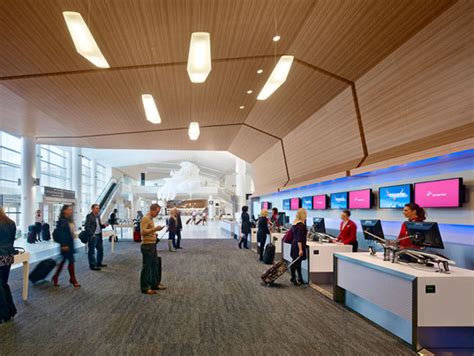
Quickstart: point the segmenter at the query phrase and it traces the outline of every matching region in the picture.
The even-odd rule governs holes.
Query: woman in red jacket
[[[357,252],[358,248],[357,235],[357,225],[353,221],[349,219],[351,214],[349,210],[344,210],[341,214],[340,234],[338,236],[336,241],[344,243],[346,245],[353,245],[353,252]]]
[[[426,220],[426,214],[423,208],[422,208],[417,204],[413,203],[405,204],[403,211],[404,216],[410,221],[414,221],[421,222]],[[406,239],[399,241],[398,240],[409,236],[406,224],[404,221],[401,228],[400,233],[397,240],[400,248],[419,248],[412,243],[410,239]]]

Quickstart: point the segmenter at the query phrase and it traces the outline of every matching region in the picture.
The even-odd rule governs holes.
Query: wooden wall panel
[[[230,145],[228,150],[233,154],[244,160],[248,162],[253,162],[260,154],[268,149],[276,143],[281,141],[277,139],[258,131],[253,129],[246,126],[242,126]]]
[[[364,155],[361,142],[354,103],[351,89],[349,87],[288,134],[283,140],[292,184],[301,179],[308,180],[322,176],[336,173],[354,168]]]
[[[284,185],[287,180],[286,169],[280,142],[275,144],[261,155],[254,161],[252,163],[254,170],[254,181],[257,194],[261,194],[263,192],[270,192],[275,191],[280,187]]]
[[[474,26],[474,1],[459,1],[360,79],[356,83],[362,117],[365,130],[369,154],[366,164],[374,163],[374,160],[383,160],[430,148],[438,144],[446,144],[467,138],[472,133],[472,127],[466,125],[472,124],[474,115],[474,101],[473,97],[474,79],[474,44],[472,37]]]

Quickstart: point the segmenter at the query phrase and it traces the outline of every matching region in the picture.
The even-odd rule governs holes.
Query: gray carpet
[[[137,354],[194,355],[414,355],[406,345],[308,287],[291,287],[287,275],[280,278],[278,287],[262,287],[259,276],[268,267],[258,263],[254,252],[238,249],[234,240],[184,240],[185,249],[175,253],[164,251],[160,253],[163,259],[163,281],[169,288],[156,296],[141,295],[139,288],[139,274],[141,263],[140,245],[130,242],[119,242],[114,255],[106,254],[105,262],[110,266],[99,273],[88,270],[84,251],[76,255],[79,280],[83,287],[77,290],[67,284],[67,273],[63,273],[61,288],[53,288],[49,282],[30,287],[30,299],[28,303],[21,302],[21,268],[12,272],[11,284],[19,313],[14,322],[0,325],[0,355],[108,355]]]

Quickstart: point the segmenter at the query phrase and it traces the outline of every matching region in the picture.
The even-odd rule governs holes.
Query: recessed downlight
[[[245,106],[241,106],[238,108],[243,109],[245,108]]]
[[[279,41],[281,37],[278,35],[277,35],[273,37],[273,41],[275,42],[278,42]]]
[[[252,94],[253,91],[252,90],[248,90],[247,93],[248,94]]]
[[[263,69],[258,69],[257,72],[257,74],[259,74],[263,73]]]

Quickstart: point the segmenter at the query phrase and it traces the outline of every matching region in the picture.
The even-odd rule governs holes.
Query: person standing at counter
[[[263,261],[263,255],[266,241],[267,237],[270,233],[268,225],[268,218],[267,220],[268,213],[267,209],[262,209],[257,223],[257,240],[259,244],[260,248],[259,249],[259,261]]]
[[[341,214],[340,234],[338,236],[336,240],[337,242],[341,242],[346,245],[352,245],[353,247],[352,251],[356,253],[358,249],[357,234],[357,226],[350,218],[351,214],[349,210],[344,210]]]
[[[295,220],[292,227],[292,232],[293,238],[291,244],[291,249],[290,254],[293,260],[300,258],[291,265],[290,269],[291,273],[291,282],[296,286],[303,284],[305,284],[302,274],[302,269],[301,267],[302,261],[306,259],[307,229],[306,223],[307,213],[304,208],[299,208],[296,214]],[[298,280],[296,280],[296,272],[298,275]]]
[[[4,210],[0,206],[0,324],[9,321],[16,315],[17,311],[13,301],[11,291],[8,282],[11,267],[14,262],[14,243],[16,231],[16,224],[5,214]]]
[[[270,220],[271,222],[274,227],[279,227],[279,217],[278,210],[275,206],[272,210],[272,215]]]
[[[414,203],[405,204],[403,211],[404,216],[410,221],[422,222],[422,221],[426,220],[426,214],[423,208],[421,208],[418,204]],[[396,242],[398,242],[400,248],[419,248],[413,244],[410,239],[406,239],[399,241],[398,240],[409,236],[407,228],[405,221],[401,227],[400,233]]]
[[[241,221],[241,230],[242,236],[238,244],[240,249],[241,249],[243,244],[244,248],[248,249],[247,243],[249,234],[251,233],[251,228],[250,217],[248,213],[248,206],[243,206],[242,208]]]

